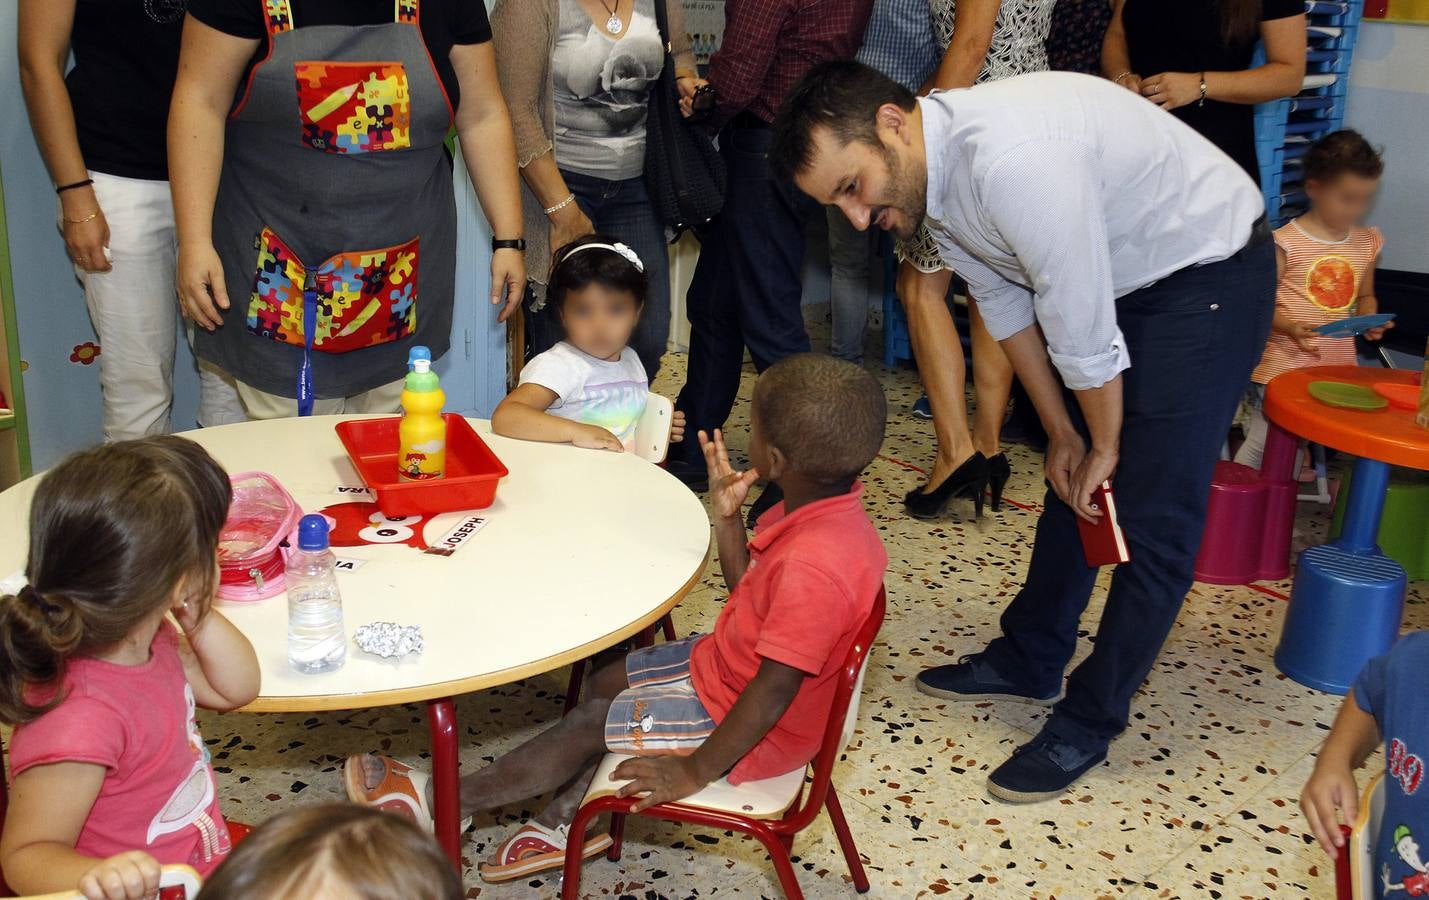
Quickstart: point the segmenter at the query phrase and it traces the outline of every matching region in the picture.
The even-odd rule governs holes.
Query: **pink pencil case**
[[[245,472],[231,476],[232,500],[226,522],[220,536],[218,550],[220,581],[217,593],[221,599],[235,601],[254,601],[274,596],[285,589],[284,572],[290,540],[301,517],[301,510],[296,502],[274,477],[265,472]]]

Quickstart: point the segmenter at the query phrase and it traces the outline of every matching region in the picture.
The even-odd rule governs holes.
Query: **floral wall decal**
[[[89,366],[101,355],[101,346],[91,341],[87,341],[74,347],[69,357],[69,362]]]

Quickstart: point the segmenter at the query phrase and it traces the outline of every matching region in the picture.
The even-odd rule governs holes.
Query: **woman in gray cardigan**
[[[655,21],[655,3],[666,2],[678,86],[683,97],[690,97],[701,84],[685,30],[680,0],[497,0],[491,18],[500,82],[511,113],[522,179],[531,294],[526,305],[527,346],[531,355],[546,350],[560,338],[560,327],[546,308],[544,291],[552,250],[593,231],[614,235],[636,251],[649,275],[650,293],[632,344],[653,380],[666,347],[670,321],[666,233],[646,192],[643,176],[648,94],[662,70],[665,58]]]

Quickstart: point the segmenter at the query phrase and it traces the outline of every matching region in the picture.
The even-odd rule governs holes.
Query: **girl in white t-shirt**
[[[578,447],[620,452],[630,448],[637,425],[645,410],[649,387],[644,368],[629,343],[646,298],[648,280],[639,256],[625,245],[599,235],[589,235],[558,250],[548,290],[567,338],[530,360],[522,370],[518,386],[496,407],[491,423],[496,434],[526,440],[570,443]],[[672,418],[671,441],[683,439],[684,413],[676,411]]]

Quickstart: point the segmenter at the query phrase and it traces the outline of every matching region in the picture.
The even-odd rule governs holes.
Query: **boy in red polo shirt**
[[[839,672],[857,630],[867,619],[886,569],[887,555],[861,504],[858,476],[882,446],[886,405],[879,383],[861,367],[826,356],[804,354],[787,358],[764,371],[755,388],[751,418],[750,471],[732,469],[720,433],[699,435],[710,479],[710,498],[721,567],[731,592],[712,633],[636,650],[595,673],[588,698],[558,724],[462,780],[461,808],[468,815],[556,790],[556,796],[541,814],[519,827],[479,869],[486,881],[506,881],[562,866],[566,830],[605,751],[637,755],[616,768],[614,777],[628,780],[620,795],[644,794],[636,810],[686,797],[726,774],[732,783],[773,777],[802,767],[817,754]],[[430,827],[430,779],[396,761],[368,755],[350,757],[344,771],[351,799],[403,813]],[[783,487],[785,500],[762,516],[749,540],[739,510],[760,474]],[[609,847],[608,834],[586,839],[583,854],[593,856]]]

